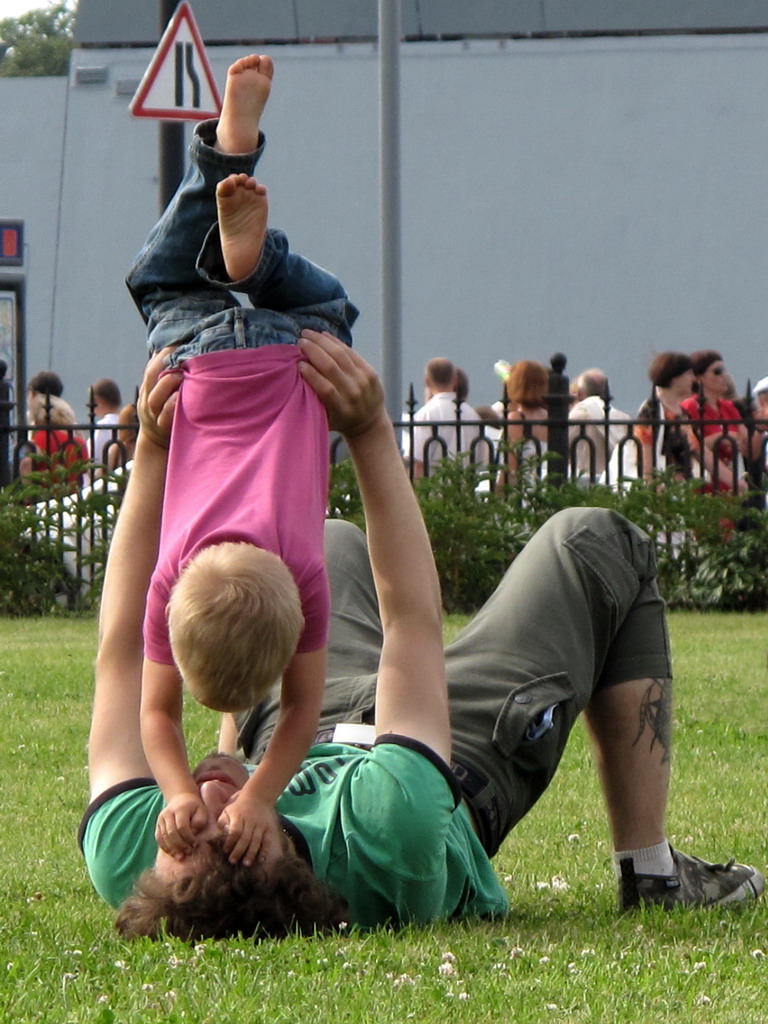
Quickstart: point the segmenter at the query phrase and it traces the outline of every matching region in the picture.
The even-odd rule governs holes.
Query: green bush
[[[768,518],[765,512],[745,511],[733,496],[698,493],[697,483],[662,475],[652,482],[632,481],[621,492],[603,486],[583,487],[570,481],[557,488],[552,481],[529,472],[520,474],[503,492],[476,489],[489,473],[451,458],[438,463],[429,477],[416,481],[415,489],[434,550],[446,612],[472,613],[489,597],[509,564],[543,522],[562,507],[593,506],[615,509],[646,531],[656,543],[659,587],[670,607],[730,610],[768,610]],[[15,484],[0,493],[0,615],[45,614],[64,604],[70,608],[91,608],[98,602],[108,544],[119,504],[123,478],[108,478],[112,490],[99,486],[63,499],[30,505],[30,485]],[[352,463],[348,459],[332,467],[328,507],[330,516],[348,519],[364,527],[363,509]]]
[[[768,610],[768,520],[764,512],[746,512],[732,495],[700,494],[698,482],[676,479],[672,473],[660,474],[653,482],[631,481],[621,491],[598,485],[587,487],[568,481],[558,487],[545,476],[539,478],[533,465],[515,477],[502,493],[476,491],[478,483],[490,474],[456,460],[441,460],[427,478],[416,481],[415,487],[435,554],[446,612],[471,613],[491,595],[508,565],[534,533],[552,514],[565,507],[588,506],[614,509],[644,529],[656,542],[659,589],[671,608]],[[365,525],[352,465],[347,461],[332,469],[331,513]]]
[[[351,458],[346,458],[340,462],[332,464],[330,472],[328,507],[328,514],[330,518],[341,518],[354,523],[362,529],[365,525],[362,503],[353,464]]]
[[[513,504],[491,490],[478,493],[476,489],[480,481],[488,480],[488,474],[453,459],[443,459],[430,476],[416,481],[415,488],[430,538],[440,579],[444,608],[449,613],[470,611],[480,606],[492,592],[507,567],[524,545],[530,534],[526,523],[516,516]]]
[[[62,489],[48,487],[46,500],[40,500],[50,482],[49,470],[16,481],[0,492],[0,615],[30,616],[49,613],[59,608],[90,609],[97,605],[100,594],[109,543],[125,479],[116,475],[104,476],[96,485],[73,493],[56,493]]]
[[[57,542],[39,533],[39,519],[33,505],[24,504],[22,485],[14,484],[0,491],[0,614],[7,616],[31,616],[49,613],[56,608],[58,594],[66,593],[67,575],[62,559],[61,547]]]
[[[670,606],[707,610],[736,611],[760,611],[768,609],[768,522],[765,513],[753,513],[739,520],[739,529],[731,528],[729,523],[721,526],[719,535],[700,540],[689,534],[675,559],[665,552],[665,572],[661,574],[660,587]]]

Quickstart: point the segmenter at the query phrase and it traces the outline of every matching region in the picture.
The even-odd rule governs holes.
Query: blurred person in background
[[[739,455],[746,456],[748,444],[747,432],[738,409],[726,396],[730,387],[722,355],[716,350],[699,350],[690,355],[698,392],[680,404],[684,414],[692,420],[701,422],[694,425],[692,433],[693,445],[700,452],[705,470],[714,482],[704,486],[709,491],[714,487],[721,491],[744,493],[747,489],[747,482],[739,476]],[[738,422],[723,424],[721,420],[732,420]]]
[[[101,378],[91,386],[90,392],[93,414],[96,421],[96,428],[92,430],[91,436],[89,440],[89,454],[92,460],[101,463],[107,463],[109,452],[108,446],[115,440],[115,434],[111,428],[118,423],[122,402],[120,390],[115,381],[108,378]]]

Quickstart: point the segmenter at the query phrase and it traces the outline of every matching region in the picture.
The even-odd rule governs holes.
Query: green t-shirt
[[[370,751],[339,744],[316,745],[278,802],[278,811],[290,821],[305,839],[315,874],[344,896],[350,906],[350,921],[364,927],[473,915],[501,915],[508,911],[508,900],[476,835],[451,770],[424,745],[402,737],[381,737]],[[163,800],[158,788],[146,780],[137,780],[105,795],[90,808],[81,831],[81,844],[95,889],[110,903],[117,906],[129,893],[134,880],[155,859],[154,825]]]

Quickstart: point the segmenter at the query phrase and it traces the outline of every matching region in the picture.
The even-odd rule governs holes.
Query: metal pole
[[[567,479],[569,446],[568,441],[568,427],[570,402],[569,381],[564,372],[567,362],[566,357],[561,353],[556,353],[550,358],[549,392],[545,397],[549,420],[547,451],[555,456],[549,461],[547,471],[547,480],[558,488]]]
[[[400,419],[402,410],[402,370],[401,347],[402,325],[401,266],[400,131],[399,104],[399,53],[401,33],[400,0],[379,0],[380,168],[381,254],[382,345],[381,354],[383,383],[387,410],[392,419]]]
[[[182,121],[159,121],[159,199],[160,211],[164,210],[168,203],[175,193],[183,177],[185,149],[184,140],[184,126]],[[178,0],[159,0],[159,28],[161,36],[174,14]]]

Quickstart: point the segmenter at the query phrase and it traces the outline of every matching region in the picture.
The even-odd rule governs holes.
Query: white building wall
[[[609,372],[617,405],[632,413],[647,393],[646,367],[655,351],[720,347],[739,387],[765,374],[767,239],[763,176],[768,160],[765,83],[768,78],[768,38],[752,35],[413,43],[402,47],[403,377],[419,390],[423,364],[431,355],[448,355],[469,371],[474,403],[493,401],[500,390],[491,368],[496,359],[539,358],[565,351],[571,374],[596,364]],[[84,414],[87,384],[99,376],[115,377],[130,397],[144,361],[143,326],[122,283],[125,271],[157,214],[157,122],[130,118],[125,95],[116,95],[116,82],[142,76],[151,50],[76,50],[72,66],[107,66],[106,85],[73,85],[60,80],[0,79],[0,121],[6,141],[0,161],[0,215],[27,221],[28,373],[50,365],[66,379],[66,396]],[[379,366],[379,310],[378,62],[373,45],[278,47],[274,95],[264,121],[269,146],[258,172],[269,186],[273,224],[285,228],[295,248],[335,270],[362,311],[355,346]],[[219,85],[237,50],[208,48]]]

